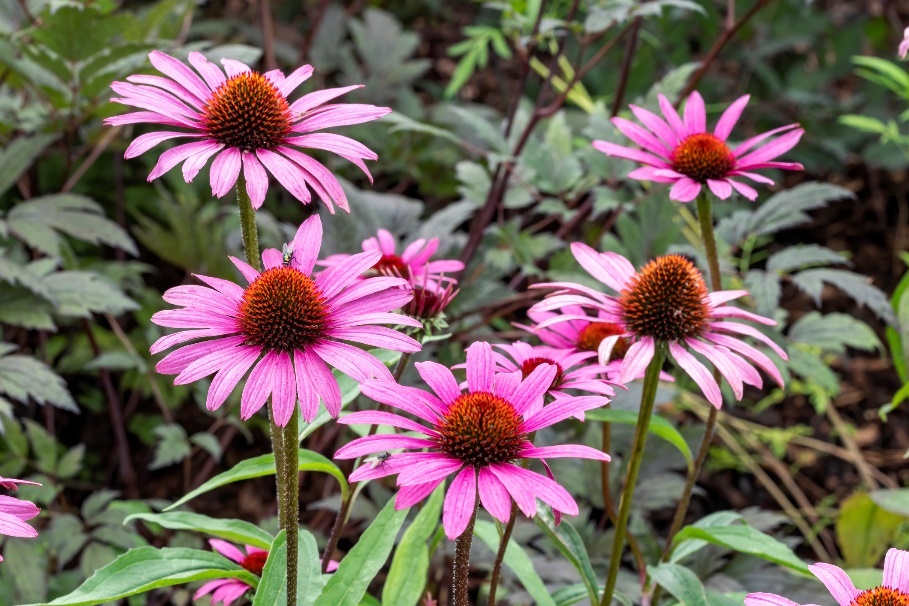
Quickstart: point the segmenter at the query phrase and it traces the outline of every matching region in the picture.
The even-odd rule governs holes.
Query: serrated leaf
[[[139,513],[130,515],[124,520],[124,524],[137,520],[158,525],[171,530],[182,530],[198,532],[236,543],[251,545],[263,549],[268,550],[274,539],[271,534],[253,524],[241,520],[214,518],[190,512],[166,512],[157,514],[151,513]]]
[[[267,454],[242,461],[229,470],[212,478],[188,493],[176,502],[164,510],[169,511],[187,502],[200,495],[222,486],[238,481],[275,474],[275,462],[273,454]],[[298,471],[315,471],[329,474],[339,481],[343,498],[348,494],[349,488],[346,477],[337,466],[325,457],[318,453],[300,448],[298,454]]]
[[[78,412],[79,410],[67,389],[65,381],[49,367],[31,356],[19,355],[0,356],[0,394],[4,394],[12,399],[25,403],[31,399],[41,405],[48,404],[73,412]]]
[[[135,244],[125,230],[116,223],[106,218],[102,207],[96,202],[84,196],[73,194],[55,194],[35,198],[18,204],[7,214],[7,222],[12,233],[29,245],[51,256],[60,256],[60,232],[77,239],[95,244],[105,244],[122,249],[134,255],[139,254]]]
[[[826,247],[815,244],[799,244],[784,249],[771,255],[766,262],[767,270],[779,273],[789,273],[793,271],[819,265],[830,265],[839,264],[852,265],[849,261],[840,254]]]
[[[779,277],[774,273],[761,270],[751,270],[745,277],[745,287],[754,301],[757,312],[761,315],[772,317],[779,304],[782,291]]]
[[[822,315],[817,312],[810,312],[793,324],[789,332],[789,339],[795,342],[802,343],[837,353],[844,353],[846,346],[868,351],[881,347],[881,343],[872,329],[867,325],[849,315],[838,313],[833,313]]]
[[[791,280],[798,288],[813,298],[816,305],[820,306],[822,290],[825,283],[832,285],[840,289],[861,305],[865,305],[881,319],[893,327],[897,324],[894,312],[885,294],[871,283],[871,278],[846,270],[820,268],[806,270],[794,275]]]
[[[831,396],[837,395],[840,390],[839,380],[837,376],[819,356],[800,347],[791,347],[788,351],[789,356],[788,365],[790,370],[801,377],[822,387]]]
[[[96,572],[77,589],[69,594],[54,600],[45,606],[92,606],[114,601],[158,588],[198,581],[227,578],[235,578],[253,587],[258,584],[258,578],[235,563],[215,552],[181,548],[167,548],[141,547],[127,552]]]
[[[75,475],[81,470],[85,452],[85,444],[80,444],[68,450],[57,462],[56,469],[57,477],[66,479]]]
[[[854,193],[844,188],[826,183],[808,182],[776,194],[755,210],[751,215],[747,232],[757,235],[768,235],[807,222],[811,218],[807,215],[808,211],[826,206],[829,202],[846,198],[854,200],[856,197]]]
[[[200,432],[190,436],[190,441],[204,450],[212,456],[215,460],[220,461],[222,455],[222,451],[220,443],[216,437],[209,433]]]
[[[21,176],[34,162],[41,153],[56,139],[57,135],[38,135],[30,137],[20,137],[16,138],[0,152],[0,196],[19,180]]]
[[[177,424],[165,424],[154,428],[153,432],[158,440],[154,452],[153,460],[148,467],[152,470],[157,470],[183,461],[192,452],[184,428]]]
[[[56,303],[56,313],[64,316],[81,317],[90,317],[92,313],[108,313],[116,315],[137,308],[137,304],[123,293],[117,286],[92,272],[82,271],[60,271],[47,276],[43,281]]]
[[[52,296],[48,289],[44,284],[39,276],[34,274],[28,266],[20,265],[4,255],[0,255],[0,280],[7,282],[13,285],[19,285],[27,289],[36,295],[48,299]],[[8,290],[6,286],[3,290]]]
[[[539,606],[557,606],[540,576],[535,570],[531,560],[524,549],[515,540],[511,539],[506,548],[503,562],[518,578],[525,589],[533,599],[535,604]],[[495,553],[499,550],[500,538],[499,533],[493,523],[482,520],[477,520],[475,528],[475,535],[483,541],[489,549]]]
[[[315,606],[358,606],[372,580],[384,565],[394,545],[395,540],[409,510],[395,510],[393,498],[385,506],[360,537],[348,554],[342,560],[337,570],[325,586],[322,593],[315,602]]]

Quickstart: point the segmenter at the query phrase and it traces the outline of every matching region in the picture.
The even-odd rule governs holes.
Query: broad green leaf
[[[891,326],[896,326],[896,316],[886,295],[878,288],[872,284],[869,277],[843,269],[816,268],[806,270],[794,275],[791,280],[798,288],[813,298],[816,305],[820,306],[822,289],[824,284],[830,284],[842,290],[856,302],[861,305],[865,305],[881,319]]]
[[[33,400],[40,405],[49,404],[75,413],[79,410],[67,389],[65,381],[49,367],[32,356],[20,355],[4,355],[0,351],[0,394],[24,403]]]
[[[286,531],[282,529],[268,548],[269,553],[260,582],[253,600],[253,606],[286,606],[287,574],[287,556]],[[312,534],[300,528],[298,542],[298,558],[297,601],[298,606],[310,606],[322,590],[321,563],[315,539]]]
[[[667,420],[654,414],[649,427],[649,432],[673,445],[680,451],[689,467],[692,465],[692,454],[686,441],[675,427]],[[633,411],[605,408],[600,408],[585,412],[585,419],[604,422],[636,425],[638,417],[637,413]]]
[[[693,526],[684,527],[676,536],[674,543],[678,545],[689,539],[701,539],[717,545],[723,546],[738,552],[752,555],[781,565],[804,574],[809,575],[807,565],[795,555],[787,545],[751,526],[745,525],[700,528]]]
[[[152,513],[139,513],[128,516],[123,523],[127,523],[136,520],[156,524],[168,529],[193,531],[217,537],[231,542],[251,545],[263,549],[269,549],[274,538],[269,533],[255,525],[242,520],[213,518],[196,513],[182,512]]]
[[[744,518],[736,512],[728,511],[721,511],[708,515],[691,525],[694,527],[701,528],[706,528],[722,526],[731,526]],[[673,549],[669,563],[676,563],[681,561],[685,558],[699,550],[709,543],[704,540],[692,539],[678,545]]]
[[[866,493],[856,493],[842,503],[835,525],[837,540],[847,566],[859,568],[876,566],[887,548],[891,546],[890,541],[896,534],[898,529],[905,520],[904,516],[888,511],[881,507]]]
[[[89,606],[111,602],[130,596],[147,592],[153,589],[192,582],[224,578],[235,578],[253,587],[258,584],[258,578],[235,563],[215,552],[183,548],[167,548],[141,547],[127,552],[96,572],[77,589],[68,595],[56,599],[45,606]]]
[[[694,572],[684,566],[668,563],[662,563],[655,566],[647,566],[648,573],[654,582],[665,588],[671,595],[677,599],[682,606],[701,606],[707,603],[707,598],[704,586]]]
[[[745,277],[745,286],[749,294],[755,303],[756,311],[760,314],[772,317],[778,306],[782,292],[781,284],[779,275],[770,271],[756,270],[750,270]]]
[[[515,540],[509,540],[503,562],[517,577],[538,606],[557,606],[543,581],[535,570],[532,562],[522,547]],[[493,553],[498,553],[501,538],[495,525],[489,521],[477,520],[475,528],[475,535],[481,539]]]
[[[815,244],[799,244],[784,249],[771,255],[767,260],[766,267],[769,272],[786,273],[812,266],[823,265],[841,264],[852,265],[842,254],[828,248]]]
[[[59,315],[89,318],[94,313],[110,313],[115,315],[137,308],[137,304],[123,293],[119,287],[95,273],[86,271],[60,271],[49,274],[43,282],[47,287],[51,296],[56,303],[55,312]]]
[[[382,590],[382,605],[387,606],[415,606],[423,595],[428,573],[430,555],[427,543],[438,526],[444,494],[444,485],[435,490],[404,533],[395,551],[387,577]]]
[[[158,441],[155,448],[153,459],[149,465],[149,469],[156,470],[181,462],[191,454],[191,447],[187,437],[186,432],[182,425],[175,423],[158,425],[152,431]]]
[[[534,518],[536,523],[553,542],[556,547],[571,563],[579,573],[587,591],[588,598],[593,605],[599,603],[597,578],[592,566],[590,559],[583,541],[571,524],[563,520],[559,526],[555,526],[555,521],[551,510],[547,507],[538,505],[537,514]]]
[[[0,152],[0,196],[17,182],[21,175],[27,170],[50,143],[54,141],[57,135],[39,135],[31,137],[20,137],[15,139]]]
[[[170,511],[206,492],[234,482],[275,474],[274,454],[267,454],[242,461],[229,470],[212,478],[165,509],[165,511]],[[313,471],[330,474],[339,481],[342,493],[342,498],[346,498],[349,488],[345,476],[337,466],[325,457],[318,453],[300,448],[298,454],[298,471]]]
[[[875,504],[886,511],[909,518],[909,489],[903,489],[883,489],[871,491],[869,495]]]
[[[315,606],[357,606],[375,576],[384,565],[394,545],[395,540],[407,514],[407,510],[395,510],[393,498],[386,505],[365,531],[351,550],[342,560],[339,567],[328,582],[319,598],[315,602]]]
[[[806,314],[793,324],[789,332],[789,339],[794,342],[802,343],[828,351],[836,353],[844,353],[847,346],[866,351],[870,351],[882,345],[871,327],[850,315],[836,312],[823,315],[813,311]]]

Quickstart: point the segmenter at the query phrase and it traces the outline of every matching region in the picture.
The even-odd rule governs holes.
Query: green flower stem
[[[478,492],[475,505],[469,524],[462,534],[456,539],[455,554],[453,563],[452,606],[470,606],[469,597],[469,559],[477,513],[479,498]]]
[[[671,548],[674,537],[682,527],[689,508],[693,490],[708,455],[710,446],[712,442],[718,415],[718,409],[710,405],[703,438],[694,462],[689,471],[682,495],[677,506],[662,555],[661,561],[667,561],[671,552]],[[708,194],[702,193],[697,200],[697,208],[701,234],[707,258],[711,288],[713,292],[722,291],[722,279],[714,232],[711,201]],[[714,370],[714,376],[719,384],[720,378],[719,370]]]
[[[282,428],[274,422],[273,411],[270,411],[270,432],[275,459],[279,522],[281,527],[286,531],[287,541],[287,606],[296,606],[296,589],[297,581],[299,497],[298,484],[299,478],[296,453],[298,429],[298,413],[296,409],[286,427]],[[243,245],[247,262],[258,271],[262,269],[255,215],[246,187],[246,182],[242,172],[238,178],[236,187]]]
[[[626,456],[628,463],[624,487],[621,496],[617,521],[615,527],[615,535],[605,591],[600,606],[611,606],[623,550],[628,521],[631,510],[631,504],[641,463],[655,401],[660,372],[666,355],[665,344],[657,343],[654,356],[647,368],[643,382],[643,388],[640,409],[632,449]]]

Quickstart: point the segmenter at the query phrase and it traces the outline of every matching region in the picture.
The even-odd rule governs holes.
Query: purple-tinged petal
[[[808,566],[809,570],[825,585],[840,606],[849,606],[854,603],[855,598],[860,594],[860,590],[856,589],[850,578],[843,570],[836,566],[824,563],[818,563],[813,565]]]
[[[706,111],[703,99],[697,91],[693,91],[685,103],[684,118],[685,124],[690,134],[702,133],[706,133]]]
[[[205,104],[211,97],[212,91],[200,77],[188,67],[180,61],[160,51],[155,50],[149,53],[149,59],[153,66],[159,71],[182,85],[194,95],[195,95],[201,104]]]
[[[744,600],[745,606],[800,606],[800,605],[784,597],[778,595],[766,593],[751,593],[746,596]]]
[[[576,242],[571,244],[571,252],[581,266],[596,279],[618,292],[625,288],[635,274],[634,266],[624,257],[616,253],[608,252],[600,253],[583,243]]]
[[[241,563],[246,556],[239,548],[226,541],[218,539],[210,539],[208,542],[213,549],[221,555],[237,563]]]
[[[295,350],[293,354],[293,369],[296,386],[296,390],[300,408],[303,419],[309,423],[317,416],[319,409],[319,396],[315,388],[312,378],[312,374],[306,363],[306,359],[301,350]]]
[[[685,178],[676,182],[670,190],[670,199],[685,203],[690,202],[697,197],[701,190],[701,184],[689,178]]]
[[[271,378],[273,387],[272,406],[274,421],[280,427],[286,426],[297,407],[297,396],[296,383],[293,362],[289,355],[285,352],[278,352],[273,365]]]
[[[217,579],[204,584],[200,587],[193,596],[193,600],[197,600],[206,595],[213,592],[213,591],[226,584],[235,582],[235,579]]]
[[[318,112],[314,112],[292,127],[292,131],[304,133],[340,126],[352,125],[375,120],[391,112],[391,108],[360,104],[338,104],[323,106]]]
[[[415,449],[430,448],[436,445],[434,441],[426,439],[399,435],[374,435],[356,439],[335,452],[334,459],[351,459],[384,451],[398,449]],[[346,423],[346,418],[342,418],[338,421]]]
[[[905,551],[893,548],[890,548],[887,553],[885,559],[883,577],[883,586],[898,590],[904,592],[909,592],[909,551]]]
[[[375,379],[363,382],[360,386],[361,392],[366,396],[380,403],[395,407],[435,425],[439,422],[440,418],[447,412],[447,405],[434,396],[420,389],[400,385],[392,380]]]
[[[246,183],[246,189],[251,201],[253,208],[258,209],[264,201],[268,187],[268,175],[265,169],[256,157],[254,153],[248,152],[243,152],[242,157],[244,176]]]
[[[652,166],[660,168],[669,168],[669,163],[665,160],[653,154],[639,150],[618,145],[613,143],[601,140],[595,140],[592,145],[597,150],[608,156],[613,156],[643,163]]]
[[[291,244],[293,254],[292,265],[304,274],[311,275],[320,250],[323,237],[323,229],[321,221],[318,215],[313,215],[300,225]]]
[[[757,339],[771,348],[778,355],[785,360],[788,359],[786,352],[778,345],[768,337],[753,327],[736,322],[712,322],[711,328],[747,335]]]
[[[528,517],[532,518],[536,512],[536,500],[533,492],[528,484],[527,485],[519,472],[520,468],[512,464],[494,464],[486,467],[503,485],[517,504],[519,509]]]
[[[370,269],[380,260],[382,255],[379,251],[369,251],[353,255],[330,267],[320,273],[316,278],[316,284],[322,292],[324,297],[329,300],[342,292],[346,287],[354,282],[365,272]]]
[[[360,411],[349,414],[344,417],[344,423],[351,425],[355,424],[374,425],[386,425],[433,436],[438,435],[436,431],[430,429],[416,422],[396,414],[382,411]]]
[[[248,420],[265,404],[272,390],[272,384],[270,378],[273,371],[274,361],[277,354],[273,351],[267,353],[254,367],[242,391],[241,400],[241,419]]]
[[[181,137],[185,137],[198,138],[205,135],[196,133],[165,131],[156,131],[141,135],[131,142],[124,154],[124,159],[130,159],[139,156],[160,143],[166,140]]]
[[[755,189],[748,185],[732,179],[726,179],[737,192],[751,201],[755,201],[758,197],[758,193]]]
[[[781,374],[773,362],[762,352],[741,340],[724,334],[712,333],[707,333],[702,336],[708,340],[723,346],[751,360],[769,375],[782,387],[784,383]]]
[[[333,328],[327,331],[327,335],[338,339],[360,343],[398,352],[414,353],[422,349],[421,344],[412,338],[394,329],[381,326],[363,326],[359,327],[353,327]]]
[[[340,389],[336,378],[321,358],[310,350],[294,352],[299,364],[301,364],[306,372],[306,377],[311,381],[315,391],[324,403],[329,413],[333,418],[337,418],[342,405]]]
[[[529,433],[550,426],[560,421],[591,409],[601,407],[608,403],[608,399],[600,396],[581,396],[579,397],[559,398],[526,419],[522,425],[522,432]]]
[[[207,276],[199,274],[192,274],[201,281],[207,284],[222,294],[233,300],[238,301],[242,300],[244,289],[235,283],[230,281],[214,277]]]
[[[731,196],[732,192],[732,184],[727,180],[720,180],[708,179],[707,184],[710,190],[720,199],[725,200]]]
[[[278,88],[279,91],[285,98],[289,96],[304,82],[312,76],[314,70],[311,65],[303,65],[290,74],[281,84]]]
[[[655,355],[655,343],[653,337],[646,337],[631,345],[623,358],[619,379],[619,383],[627,383],[635,379],[643,373]]]
[[[213,196],[220,198],[227,194],[235,185],[242,165],[242,154],[237,148],[229,148],[224,151],[213,161],[210,173],[210,181]]]
[[[344,191],[334,174],[323,165],[314,159],[294,149],[284,146],[278,146],[276,150],[294,162],[300,169],[307,183],[313,188],[329,209],[333,213],[333,203],[346,212],[350,212],[349,203]]]
[[[255,152],[258,159],[265,167],[278,181],[284,187],[296,198],[305,204],[310,203],[311,195],[306,186],[306,181],[302,172],[298,165],[292,162],[280,154],[264,149],[260,149]]]
[[[164,152],[160,156],[156,165],[153,170],[146,179],[150,182],[167,172],[181,162],[197,154],[204,154],[208,152],[216,151],[224,147],[222,144],[206,140],[179,145]]]
[[[223,65],[228,78],[232,78],[243,73],[247,73],[253,71],[249,66],[239,61],[225,58],[220,60]]]
[[[731,104],[723,113],[714,130],[714,136],[725,142],[728,138],[739,119],[750,98],[750,95],[744,95]]]
[[[735,318],[749,320],[761,324],[771,326],[777,326],[777,321],[748,311],[740,308],[729,306],[719,306],[714,308],[710,311],[715,318]]]
[[[261,353],[259,348],[252,346],[238,347],[238,352],[233,359],[231,364],[223,366],[217,373],[213,379],[206,398],[206,408],[213,411],[218,409],[227,399],[242,378],[259,357]]]
[[[675,172],[648,166],[643,166],[629,172],[626,177],[630,179],[663,183],[673,183],[677,181],[678,177],[665,176],[668,172]]]
[[[740,158],[749,150],[769,137],[798,128],[799,124],[796,123],[777,128],[766,132],[751,138],[743,142],[733,150],[733,156]]]
[[[719,371],[726,379],[732,388],[736,400],[742,400],[744,387],[743,378],[735,364],[723,354],[723,351],[728,352],[730,351],[723,347],[705,343],[692,338],[685,341],[691,349],[707,358]],[[751,381],[757,372],[752,368],[754,374],[749,377]],[[760,381],[759,374],[758,381]]]
[[[687,127],[671,103],[664,94],[659,94],[658,97],[659,106],[667,122],[676,134],[680,141],[688,137],[690,133]]]
[[[738,158],[735,167],[739,170],[746,170],[752,167],[772,160],[789,151],[798,143],[805,131],[802,129],[797,129],[787,133],[743,157]]]
[[[560,445],[537,447],[530,445],[523,448],[518,456],[524,458],[582,458],[598,460],[607,462],[611,460],[609,455],[599,450],[583,445],[566,444]]]
[[[461,395],[461,391],[455,378],[451,371],[443,365],[432,361],[416,362],[415,366],[422,379],[437,395],[441,401],[448,403],[452,402]]]
[[[214,64],[208,61],[206,57],[201,53],[193,51],[189,53],[188,59],[190,63],[201,75],[208,87],[213,91],[218,88],[226,82],[225,74]]]
[[[420,484],[404,486],[400,487],[395,500],[395,509],[400,510],[408,508],[420,502],[432,493],[445,479],[440,477],[439,479]]]
[[[670,354],[676,362],[695,382],[700,387],[706,398],[712,405],[718,409],[722,408],[722,395],[719,386],[714,378],[707,368],[683,347],[672,341],[669,345]]]
[[[359,382],[363,382],[370,378],[392,379],[391,374],[387,367],[373,355],[363,350],[344,343],[324,340],[310,347],[322,360]]]
[[[617,117],[610,120],[617,128],[623,134],[648,152],[667,159],[670,155],[672,150],[666,146],[663,142],[647,130],[632,122],[623,118]]]
[[[491,470],[485,467],[480,469],[478,480],[478,490],[481,504],[492,516],[503,523],[507,523],[510,519],[512,499],[507,489]]]
[[[632,112],[642,123],[662,140],[670,150],[675,148],[679,142],[679,136],[665,121],[655,114],[645,109],[632,104],[629,106]]]
[[[282,252],[274,248],[267,248],[261,254],[264,270],[274,269],[283,266],[283,256]]]
[[[232,256],[228,257],[241,273],[248,283],[251,283],[259,277],[260,272],[244,261]]]
[[[446,535],[450,540],[454,540],[464,533],[474,513],[477,498],[476,471],[472,466],[466,466],[451,482],[444,500],[442,518]]]
[[[467,347],[467,381],[469,389],[471,393],[482,392],[491,392],[493,385],[495,374],[495,362],[491,346],[485,342],[478,341]]]
[[[520,384],[514,392],[510,399],[516,412],[523,416],[525,412],[533,406],[537,401],[541,400],[549,389],[559,370],[557,366],[550,364],[539,364]]]
[[[325,89],[306,94],[291,104],[290,109],[291,113],[298,116],[346,93],[364,86],[359,84],[344,87]]]
[[[194,155],[188,158],[184,163],[182,167],[182,172],[185,182],[189,183],[195,178],[211,157],[220,151],[223,147],[219,146]]]

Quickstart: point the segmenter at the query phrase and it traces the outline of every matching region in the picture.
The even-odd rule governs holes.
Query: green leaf
[[[909,517],[909,489],[904,488],[902,489],[882,489],[871,491],[869,495],[875,504],[886,511],[892,513],[905,517]]]
[[[843,264],[850,265],[850,262],[839,253],[828,248],[815,244],[799,244],[784,249],[771,255],[767,260],[766,266],[768,271],[782,274],[813,266],[822,265]]]
[[[403,535],[397,547],[382,590],[382,605],[387,606],[416,606],[423,594],[426,584],[430,554],[426,543],[437,529],[444,496],[444,486],[440,486],[432,494]]]
[[[56,599],[45,606],[90,606],[110,602],[158,588],[198,581],[226,578],[235,578],[253,587],[258,584],[258,578],[235,563],[215,552],[183,548],[167,548],[141,547],[127,552],[96,572],[77,589],[68,595]]]
[[[535,570],[532,562],[522,547],[511,538],[506,549],[503,562],[518,578],[525,589],[539,606],[557,606],[542,580]],[[481,539],[493,553],[497,553],[500,544],[501,538],[495,524],[481,520],[477,520],[475,528],[475,535]]]
[[[807,222],[810,218],[807,211],[823,207],[832,201],[846,198],[854,200],[856,197],[854,193],[844,188],[830,184],[809,182],[801,184],[776,194],[769,199],[752,213],[748,227],[748,232],[757,235],[768,235]]]
[[[665,588],[671,595],[677,599],[682,606],[700,606],[707,603],[705,588],[695,573],[686,567],[676,564],[662,563],[655,566],[647,566],[648,573],[654,582]]]
[[[787,545],[751,526],[744,525],[702,528],[691,526],[686,527],[676,535],[674,542],[677,545],[689,539],[701,539],[711,543],[725,547],[741,553],[749,554],[781,565],[804,574],[809,575],[807,565],[795,555]]]
[[[137,308],[137,304],[129,298],[115,285],[93,272],[81,271],[60,271],[45,277],[44,282],[56,303],[55,313],[65,316],[90,318],[92,313],[110,313],[116,315]]]
[[[253,478],[266,476],[275,474],[274,454],[267,454],[242,461],[229,470],[214,477],[188,493],[164,511],[170,511],[202,494],[231,483]],[[338,480],[341,486],[342,498],[346,498],[349,488],[343,472],[332,462],[318,453],[303,449],[298,450],[298,467],[300,471],[313,471],[330,474]]]
[[[149,465],[149,469],[156,470],[181,462],[191,453],[191,448],[184,428],[178,424],[163,424],[154,428],[153,433],[158,440],[152,461]]]
[[[287,556],[286,531],[282,529],[268,548],[269,553],[260,582],[252,602],[253,606],[284,606],[287,602]],[[300,528],[298,540],[298,559],[297,602],[298,606],[310,606],[322,590],[321,563],[315,538],[306,530]]]
[[[538,504],[537,515],[533,518],[536,523],[553,542],[556,547],[576,569],[579,573],[587,591],[587,595],[591,604],[599,604],[597,576],[594,571],[586,548],[581,538],[571,524],[563,519],[560,525],[556,527],[554,518],[550,509]]]
[[[757,312],[762,315],[772,317],[779,304],[782,291],[779,276],[775,273],[769,271],[757,270],[750,270],[745,277],[745,287],[754,301]]]
[[[816,305],[820,306],[822,290],[825,283],[835,286],[844,292],[861,305],[865,305],[880,318],[893,327],[897,324],[895,314],[886,295],[878,288],[871,283],[871,278],[850,271],[838,269],[817,268],[803,271],[793,276],[792,281],[801,290],[813,298]]]
[[[136,520],[159,525],[167,529],[193,531],[223,539],[231,542],[251,545],[263,549],[269,549],[273,540],[271,534],[253,524],[241,520],[213,518],[201,514],[182,512],[152,513],[139,513],[128,516],[123,523],[127,523]]]
[[[15,205],[6,217],[12,233],[27,244],[51,256],[60,256],[60,237],[58,231],[78,239],[95,244],[107,244],[137,255],[138,251],[133,241],[123,228],[104,216],[103,208],[96,202],[84,196],[73,194],[55,194],[35,198]]]
[[[866,324],[849,315],[840,313],[831,313],[823,316],[817,312],[810,312],[793,324],[789,332],[789,339],[794,342],[802,343],[837,353],[844,353],[847,346],[866,351],[870,351],[881,346],[879,339],[873,330]]]
[[[701,528],[706,528],[722,526],[731,526],[744,518],[736,512],[728,511],[721,511],[708,515],[691,525],[694,527]],[[696,552],[708,544],[708,542],[703,540],[692,539],[678,545],[673,549],[670,560],[671,563],[677,563]]]
[[[34,162],[41,153],[56,139],[56,135],[39,135],[31,137],[20,137],[16,138],[0,152],[0,196],[17,182],[22,175]]]
[[[375,576],[384,565],[394,545],[395,540],[407,514],[407,510],[396,510],[392,498],[360,537],[349,553],[342,560],[339,567],[328,582],[319,598],[315,602],[315,606],[357,606]]]
[[[844,560],[849,567],[872,567],[876,566],[904,521],[904,517],[886,510],[878,505],[868,493],[856,493],[842,503],[835,525],[837,540]]]
[[[20,355],[4,355],[0,354],[0,393],[10,398],[25,403],[32,399],[40,405],[50,404],[56,407],[75,412],[79,410],[67,389],[65,381],[46,365],[32,356]]]
[[[686,441],[674,426],[667,419],[654,415],[651,420],[648,432],[668,442],[677,448],[685,459],[688,466],[692,466],[692,454]],[[638,412],[607,408],[600,408],[585,412],[585,420],[589,420],[630,425],[637,425]]]

